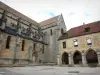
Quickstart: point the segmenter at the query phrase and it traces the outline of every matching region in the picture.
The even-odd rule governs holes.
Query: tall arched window
[[[24,51],[25,40],[22,40],[22,51]]]
[[[6,44],[6,48],[9,49],[10,45],[11,36],[8,36],[7,39]]]

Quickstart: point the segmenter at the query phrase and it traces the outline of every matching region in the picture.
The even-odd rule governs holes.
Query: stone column
[[[72,56],[72,53],[70,52],[68,53],[69,65],[71,66],[75,65],[74,64]]]
[[[57,54],[57,65],[60,65],[60,56],[61,55]]]
[[[83,66],[87,66],[86,58],[85,53],[83,50],[81,54],[82,54],[82,62]]]
[[[95,52],[97,52],[98,60],[98,66],[100,66],[100,49],[99,49]]]

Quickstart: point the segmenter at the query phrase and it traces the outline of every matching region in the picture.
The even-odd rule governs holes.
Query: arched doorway
[[[69,61],[68,58],[68,53],[64,52],[62,56],[62,64],[66,64],[67,65]]]
[[[78,51],[76,51],[73,56],[74,65],[75,64],[81,64],[82,62],[82,57],[80,52]]]
[[[98,60],[97,53],[93,50],[92,49],[88,51],[86,55],[86,58],[88,66],[97,66],[98,62]]]

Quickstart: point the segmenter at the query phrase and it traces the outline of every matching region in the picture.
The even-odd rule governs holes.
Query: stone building
[[[57,63],[57,54],[59,50],[58,45],[58,41],[57,43],[58,38],[61,34],[61,32],[63,33],[66,29],[63,17],[61,16],[63,15],[59,15],[50,19],[46,20],[42,22],[38,23],[35,21],[22,14],[10,7],[1,2],[0,3],[0,65],[18,65],[22,64],[37,63]]]
[[[35,63],[42,62],[43,58],[43,53],[44,49],[47,44],[43,41],[44,34],[41,30],[40,25],[39,27],[39,23],[38,23],[22,14],[17,11],[6,5],[1,2],[0,3],[0,65],[17,64],[24,64],[33,63],[33,62]]]
[[[62,14],[57,16],[56,16],[52,18],[45,20],[41,22],[40,21],[40,26],[41,28],[43,33],[45,33],[44,41],[48,44],[45,50],[44,51],[44,63],[55,63],[56,65],[57,61],[57,55],[59,50],[58,43],[58,39],[61,35],[62,33],[66,31],[66,26],[64,22],[64,20]]]
[[[90,24],[84,24],[80,26],[72,28],[65,33],[59,37],[59,57],[58,64],[61,65],[77,66],[100,66],[100,21],[96,21],[98,22],[88,23]]]

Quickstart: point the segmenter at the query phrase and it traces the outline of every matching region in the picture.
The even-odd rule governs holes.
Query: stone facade
[[[58,45],[58,37],[62,34],[61,32],[61,28],[64,31],[66,31],[66,28],[63,17],[62,15],[59,15],[50,19],[44,21],[40,23],[38,23],[35,21],[29,18],[15,10],[1,2],[0,3],[0,64],[3,65],[16,65],[25,64],[42,63],[57,63],[57,55],[59,50]]]
[[[59,51],[58,43],[58,39],[62,33],[61,34],[61,29],[62,29],[64,33],[66,30],[66,26],[64,22],[63,16],[62,15],[58,15],[58,16],[51,18],[42,22],[40,22],[40,25],[42,30],[45,34],[45,36],[44,40],[48,45],[44,52],[44,60],[45,58],[44,63],[53,63],[57,64],[57,55]]]
[[[67,37],[71,35],[71,33],[69,33],[74,29],[76,29],[77,31],[78,27],[74,28],[73,27],[71,31],[70,30],[66,32],[67,36],[66,37],[64,36],[65,35],[61,36],[66,38],[61,38],[63,39],[59,40],[59,57],[58,64],[61,65],[63,64],[63,54],[66,53],[67,53],[67,58],[65,58],[69,60],[68,61],[67,65],[73,66],[78,65],[84,66],[88,66],[90,62],[90,59],[89,60],[88,62],[88,58],[93,58],[91,59],[91,63],[92,63],[92,59],[98,59],[97,60],[97,65],[100,66],[100,58],[99,60],[100,56],[100,33],[99,31],[100,27],[97,27],[99,26],[100,22],[97,23],[98,25],[94,27],[93,26],[95,25],[90,24],[88,26],[86,23],[86,26],[85,24],[81,32],[81,28],[79,31],[80,33],[78,34],[82,33],[82,31],[85,33],[84,34],[83,36],[83,34],[80,36],[75,36],[74,38],[74,36],[70,38],[71,37]],[[75,54],[76,52],[80,54],[81,55],[77,57],[81,57],[80,63],[79,61],[77,64],[75,64],[75,60],[75,58],[74,60]],[[93,27],[93,30],[91,33],[87,32],[84,32],[83,30],[84,30],[85,27],[87,27],[91,26],[90,29],[91,32],[92,28]],[[89,51],[93,51],[94,55],[95,53],[94,58],[91,57],[93,57],[91,53],[91,55],[88,55]],[[63,47],[63,42],[66,42],[66,48]],[[75,43],[74,39],[75,41],[77,38],[77,42],[75,45]],[[89,41],[89,45],[87,39],[92,39]],[[96,30],[98,30],[97,32],[94,33],[93,31],[94,31]],[[78,55],[77,53],[76,56]],[[98,28],[98,29],[95,29],[97,28]],[[96,56],[97,54],[97,58]],[[80,60],[76,60],[78,61]],[[78,46],[75,46],[76,45]]]
[[[18,65],[23,64],[23,65],[31,63],[38,63],[43,61],[43,46],[44,48],[47,44],[43,41],[44,34],[41,30],[41,29],[39,25],[40,24],[32,20],[20,13],[6,5],[1,2],[0,3],[0,65]]]

